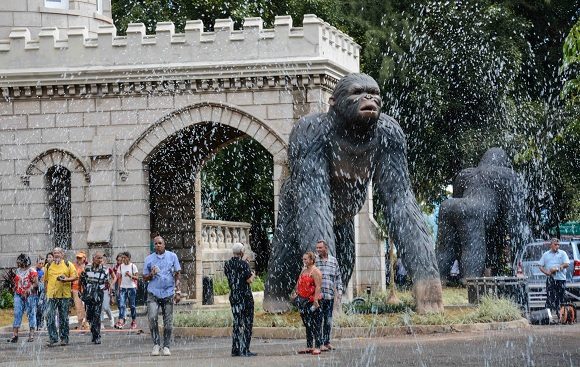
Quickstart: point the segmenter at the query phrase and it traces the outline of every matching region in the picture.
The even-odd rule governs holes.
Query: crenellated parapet
[[[43,28],[35,40],[27,28],[14,28],[8,39],[0,40],[0,91],[4,96],[17,97],[21,94],[41,96],[47,94],[61,95],[90,93],[94,90],[107,92],[128,86],[132,91],[141,92],[169,83],[171,88],[203,89],[214,84],[226,87],[251,83],[274,84],[304,75],[328,75],[334,78],[359,69],[359,46],[350,37],[314,15],[305,15],[302,27],[293,27],[291,16],[276,16],[273,29],[264,29],[261,18],[245,18],[242,29],[236,30],[231,19],[216,20],[213,32],[205,32],[201,20],[187,21],[184,33],[175,33],[174,23],[162,22],[157,24],[156,34],[146,35],[144,24],[129,24],[126,36],[118,36],[115,26],[99,26],[96,37],[91,37],[86,27],[72,27],[62,32],[55,28]]]

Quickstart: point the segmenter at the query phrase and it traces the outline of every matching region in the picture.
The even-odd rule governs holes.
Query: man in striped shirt
[[[332,323],[332,316],[335,298],[340,304],[343,288],[340,269],[336,258],[329,254],[327,243],[323,240],[319,240],[316,245],[316,250],[318,254],[316,262],[316,267],[322,272],[322,283],[321,288],[322,300],[320,300],[320,304],[322,316],[322,344],[321,351],[328,351],[334,349],[330,342]]]
[[[110,280],[108,271],[102,265],[104,255],[100,252],[96,252],[93,256],[92,265],[84,269],[80,276],[80,282],[82,289],[81,298],[86,306],[86,316],[89,323],[92,337],[92,342],[96,344],[101,344],[101,336],[100,334],[101,322],[100,318],[106,284]]]

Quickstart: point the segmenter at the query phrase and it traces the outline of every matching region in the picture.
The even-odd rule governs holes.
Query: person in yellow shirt
[[[53,251],[54,260],[51,264],[47,264],[44,277],[47,301],[47,313],[46,317],[49,339],[47,346],[52,347],[57,345],[60,336],[60,345],[67,345],[69,340],[69,332],[68,313],[71,295],[71,282],[77,280],[78,276],[74,265],[70,262],[64,260],[64,252],[62,248],[57,247]],[[58,312],[59,326],[58,331],[56,325],[56,318]]]

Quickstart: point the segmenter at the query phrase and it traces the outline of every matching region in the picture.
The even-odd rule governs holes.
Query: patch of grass
[[[12,325],[13,323],[13,318],[14,314],[13,313],[13,309],[9,308],[11,309],[0,309],[0,327]],[[25,317],[27,320],[26,316]]]
[[[512,321],[521,318],[521,312],[518,306],[512,300],[504,298],[498,298],[489,296],[485,296],[481,301],[475,312],[473,313],[472,318],[475,322],[489,322],[496,321],[500,322],[507,321]]]
[[[180,327],[232,327],[232,316],[231,312],[228,308],[227,310],[213,310],[209,311],[203,310],[196,310],[186,313],[178,313],[174,315],[174,325]]]
[[[467,307],[463,308],[459,307],[447,309],[442,314],[432,314],[420,315],[407,308],[403,312],[378,314],[349,314],[344,312],[334,316],[334,325],[338,327],[386,327],[420,325],[447,325],[513,321],[522,318],[518,306],[508,299],[487,297],[482,299],[482,303],[477,308]],[[230,309],[223,310],[197,310],[187,313],[177,314],[174,319],[175,326],[206,327],[232,327],[232,318]],[[254,322],[255,327],[292,327],[297,328],[303,325],[298,311],[293,311],[283,314],[268,314],[263,311],[260,303],[256,303]],[[409,303],[407,296],[400,295],[401,299]]]
[[[467,288],[461,287],[447,287],[443,289],[443,301],[444,305],[459,305],[468,303],[468,299]]]

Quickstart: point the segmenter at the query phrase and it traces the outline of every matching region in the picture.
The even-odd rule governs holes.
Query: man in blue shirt
[[[160,356],[160,338],[158,326],[158,314],[159,308],[161,308],[164,326],[163,339],[163,348],[162,353],[165,357],[171,355],[169,347],[170,345],[173,326],[173,302],[177,303],[181,300],[180,283],[180,272],[181,268],[176,254],[165,249],[165,240],[160,236],[154,237],[154,253],[149,255],[145,260],[143,272],[143,281],[149,281],[147,288],[147,296],[148,318],[150,326],[150,330],[154,345],[151,355],[156,356]]]
[[[552,238],[550,245],[550,250],[544,253],[539,262],[541,272],[547,276],[546,285],[547,298],[546,301],[546,308],[559,312],[560,306],[564,301],[566,273],[566,270],[569,266],[569,258],[565,251],[559,249],[559,240],[556,238]]]

